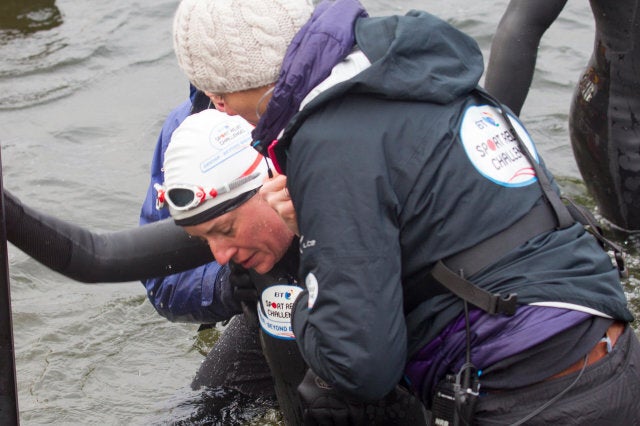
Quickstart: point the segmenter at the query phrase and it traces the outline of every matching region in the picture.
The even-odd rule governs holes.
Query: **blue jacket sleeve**
[[[221,292],[224,287],[221,283],[228,278],[228,267],[212,262],[200,267],[181,273],[159,278],[149,279],[143,282],[149,299],[159,314],[171,321],[178,322],[211,323],[227,319],[238,313],[236,304],[224,304]],[[159,210],[155,209],[155,194],[154,184],[163,182],[162,166],[164,158],[164,153],[170,141],[172,133],[189,114],[191,109],[191,101],[186,101],[171,112],[167,118],[160,133],[152,160],[150,182],[140,215],[140,226],[167,218],[169,214],[166,209]]]

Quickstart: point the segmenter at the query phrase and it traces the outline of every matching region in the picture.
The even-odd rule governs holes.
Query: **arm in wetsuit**
[[[105,282],[125,282],[186,270],[210,261],[213,257],[207,246],[202,241],[192,238],[181,228],[174,224],[172,220],[167,220],[141,227],[120,231],[105,233],[96,233],[68,222],[40,212],[24,204],[5,189],[4,196],[7,233],[7,239],[18,248],[49,268],[77,281],[88,283]]]
[[[513,112],[519,115],[528,93],[533,77],[539,43],[544,33],[555,20],[565,5],[567,0],[545,0],[541,1],[511,0],[496,30],[492,43],[484,84],[486,90],[511,108]]]
[[[199,239],[192,238],[169,218],[166,212],[150,212],[155,206],[153,184],[161,174],[161,159],[172,132],[188,113],[192,102],[185,102],[171,113],[163,128],[154,159],[158,171],[153,177],[141,215],[141,227],[132,229],[107,233],[96,233],[71,223],[40,212],[25,205],[8,191],[4,191],[8,241],[47,267],[72,279],[85,283],[143,281],[150,301],[161,315],[172,321],[211,323],[229,318],[240,311],[239,306],[232,296],[230,286],[220,284],[228,278],[228,270],[215,262],[207,245]]]

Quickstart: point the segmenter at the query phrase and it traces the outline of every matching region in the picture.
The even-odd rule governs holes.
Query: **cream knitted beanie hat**
[[[277,79],[286,50],[295,35],[311,16],[313,8],[310,0],[182,0],[175,15],[173,30],[174,48],[179,65],[190,81],[199,89],[207,92],[219,94],[236,92],[259,87],[274,83]]]

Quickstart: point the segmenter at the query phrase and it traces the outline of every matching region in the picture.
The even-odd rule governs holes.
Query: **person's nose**
[[[221,112],[226,113],[227,111],[227,107],[224,101],[225,100],[220,99],[218,100],[213,102],[215,109]]]
[[[204,93],[209,97],[215,108],[217,110],[221,112],[226,112],[226,106],[223,97],[218,95],[207,92]]]
[[[209,246],[212,253],[217,262],[222,265],[226,264],[232,260],[233,256],[237,253],[237,249],[233,246],[220,241],[215,241],[209,240]]]

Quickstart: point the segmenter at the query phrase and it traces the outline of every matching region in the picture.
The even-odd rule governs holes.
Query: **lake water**
[[[171,21],[178,0],[89,2],[77,0],[10,1],[0,8],[0,104],[0,134],[4,186],[29,205],[92,229],[108,231],[136,226],[140,205],[146,191],[151,154],[165,115],[188,95],[187,82],[177,66],[171,46]],[[197,325],[169,323],[153,310],[140,283],[88,285],[74,282],[45,268],[11,245],[9,255],[20,416],[22,425],[57,424],[140,425],[170,423],[180,415],[179,401],[184,401],[188,386],[211,340],[198,338]],[[571,151],[567,122],[571,95],[581,71],[590,55],[593,37],[593,21],[587,1],[571,1],[542,40],[534,82],[521,116],[549,165],[566,192],[590,204]],[[491,37],[508,1],[364,0],[371,15],[403,13],[412,8],[429,10],[475,37],[488,58]],[[633,311],[638,313],[638,242],[619,240],[628,249],[632,276],[625,284]]]

